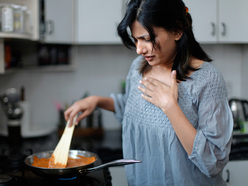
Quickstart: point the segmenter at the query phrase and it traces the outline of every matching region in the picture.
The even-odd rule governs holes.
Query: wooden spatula
[[[58,143],[49,161],[48,168],[65,168],[67,164],[68,157],[71,141],[73,133],[75,127],[75,123],[77,116],[75,116],[73,120],[73,122],[72,126],[69,127],[69,125],[70,121],[68,120],[67,124],[59,142]]]

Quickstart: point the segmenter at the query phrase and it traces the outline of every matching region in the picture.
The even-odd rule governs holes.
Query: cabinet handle
[[[54,21],[53,20],[49,20],[48,22],[47,20],[46,26],[46,30],[48,35],[52,35],[54,32]],[[48,29],[49,25],[50,27],[49,32]]]
[[[212,22],[211,21],[212,30],[211,35],[214,36],[215,36],[216,32],[215,24]]]
[[[228,169],[226,170],[227,176],[226,182],[229,183],[230,179],[230,171]]]
[[[221,34],[223,36],[227,35],[226,34],[226,24],[222,22],[221,25],[222,23],[223,30]]]

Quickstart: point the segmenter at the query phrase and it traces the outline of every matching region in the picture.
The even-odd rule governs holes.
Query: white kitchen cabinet
[[[243,161],[239,160],[241,161],[229,161],[229,162],[223,170],[222,175],[223,178],[226,182],[228,186],[247,186],[248,184],[248,161],[242,160]]]
[[[215,0],[188,0],[190,1],[185,1],[185,5],[189,8],[189,13],[191,14],[193,21],[193,31],[197,40],[197,41],[205,43],[215,43],[217,40],[217,13],[216,9],[217,5],[217,1]]]
[[[112,185],[115,186],[128,186],[125,170],[124,166],[119,166],[117,167],[110,167],[109,169],[112,179]]]
[[[74,42],[75,34],[75,1],[73,0],[43,0],[44,4],[44,12],[41,12],[41,17],[43,13],[44,15],[44,33],[41,33],[41,36],[45,43],[56,43],[71,44]]]
[[[248,43],[248,26],[247,21],[248,13],[247,9],[248,5],[248,1],[246,0],[219,0],[219,20],[220,34],[219,41],[223,43]]]
[[[189,12],[192,16],[193,22],[193,30],[195,34],[196,39],[201,43],[248,43],[248,24],[244,24],[248,21],[246,19],[248,15],[248,11],[246,9],[248,6],[248,0],[191,0],[184,3],[189,7]]]
[[[121,43],[119,38],[117,34],[117,24],[121,21],[123,14],[123,0],[77,0],[76,10],[76,27],[77,25],[76,32],[76,42],[79,44],[117,44]]]

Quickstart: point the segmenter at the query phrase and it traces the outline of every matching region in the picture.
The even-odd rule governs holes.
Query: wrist
[[[162,110],[167,116],[168,117],[177,112],[178,108],[179,110],[180,108],[177,102],[173,102],[169,104],[167,104],[164,108],[163,106]]]
[[[92,95],[94,96],[90,96],[92,101],[93,102],[94,102],[96,107],[99,107],[100,101],[100,97],[98,96]]]

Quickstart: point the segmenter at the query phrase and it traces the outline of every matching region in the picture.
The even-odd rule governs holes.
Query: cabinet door
[[[247,43],[248,41],[248,20],[247,22],[248,12],[247,10],[248,6],[248,1],[246,0],[219,0],[219,19],[220,37],[220,41],[224,43],[226,42],[239,43]]]
[[[123,9],[122,11],[123,4],[122,0],[77,0],[77,29],[76,28],[77,33],[77,37],[76,42],[80,44],[111,44],[120,43],[120,40],[117,34],[117,26],[121,19],[123,15]]]
[[[248,161],[230,161],[226,166],[223,171],[222,174],[223,179],[225,180],[228,186],[247,186],[248,184],[248,178],[247,180],[248,172]]]
[[[45,5],[44,3],[45,11],[45,25],[46,29],[45,38],[45,42],[50,43],[72,43],[74,40],[74,35],[75,37],[74,30],[74,26],[75,28],[74,21],[74,13],[75,7],[74,9],[75,4],[74,0],[45,0]]]
[[[185,5],[189,8],[189,13],[191,14],[193,22],[193,31],[195,35],[195,37],[198,42],[205,43],[216,43],[218,39],[218,35],[217,14],[217,0],[187,0],[189,1],[185,1]]]

